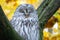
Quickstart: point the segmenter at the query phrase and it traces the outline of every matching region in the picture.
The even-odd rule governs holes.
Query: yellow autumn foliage
[[[19,6],[21,4],[32,4],[35,8],[36,10],[37,8],[40,4],[41,4],[42,0],[0,0],[0,3],[8,19],[11,20],[11,19],[13,15],[15,10],[16,10],[17,6]]]

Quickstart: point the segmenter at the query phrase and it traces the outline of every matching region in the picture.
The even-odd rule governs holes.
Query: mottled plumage
[[[36,11],[32,5],[28,4],[21,4],[23,5],[18,6],[15,12],[11,21],[10,21],[13,27],[19,35],[25,39],[26,40],[38,40],[39,36],[39,30],[38,19],[38,15]]]

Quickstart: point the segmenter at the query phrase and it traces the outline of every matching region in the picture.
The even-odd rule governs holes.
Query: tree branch
[[[57,10],[60,6],[60,0],[51,0],[51,1],[48,5],[42,12],[43,13],[38,14],[40,15],[39,18],[40,24],[46,25],[45,24],[49,19],[52,15],[53,17],[53,15]],[[44,27],[43,26],[43,28],[44,28]]]
[[[41,5],[37,8],[38,14],[38,18],[42,12],[48,5],[51,1],[52,0],[44,0]]]
[[[40,30],[40,36],[39,40],[43,40],[43,32],[44,26],[47,22],[52,15],[53,17],[53,15],[57,10],[60,6],[60,0],[46,0],[40,5],[42,6],[39,6],[38,10],[37,8],[39,20]],[[47,3],[47,7],[46,5]],[[45,4],[45,5],[44,6],[44,4]]]
[[[5,15],[0,5],[0,40],[23,40],[12,27]]]

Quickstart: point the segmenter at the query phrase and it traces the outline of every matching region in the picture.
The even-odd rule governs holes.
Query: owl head
[[[36,15],[36,11],[34,7],[30,4],[22,4],[18,6],[15,12],[15,15],[19,16],[17,15],[21,16],[25,16],[23,17],[27,18],[32,15],[33,17],[35,13]]]

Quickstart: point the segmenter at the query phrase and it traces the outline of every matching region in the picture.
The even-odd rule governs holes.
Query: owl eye
[[[30,12],[28,13],[31,13],[35,11],[32,9],[28,11]]]
[[[18,11],[21,13],[25,13],[24,12],[22,9]]]
[[[34,8],[32,7],[28,7],[28,13],[33,13],[34,12]]]

